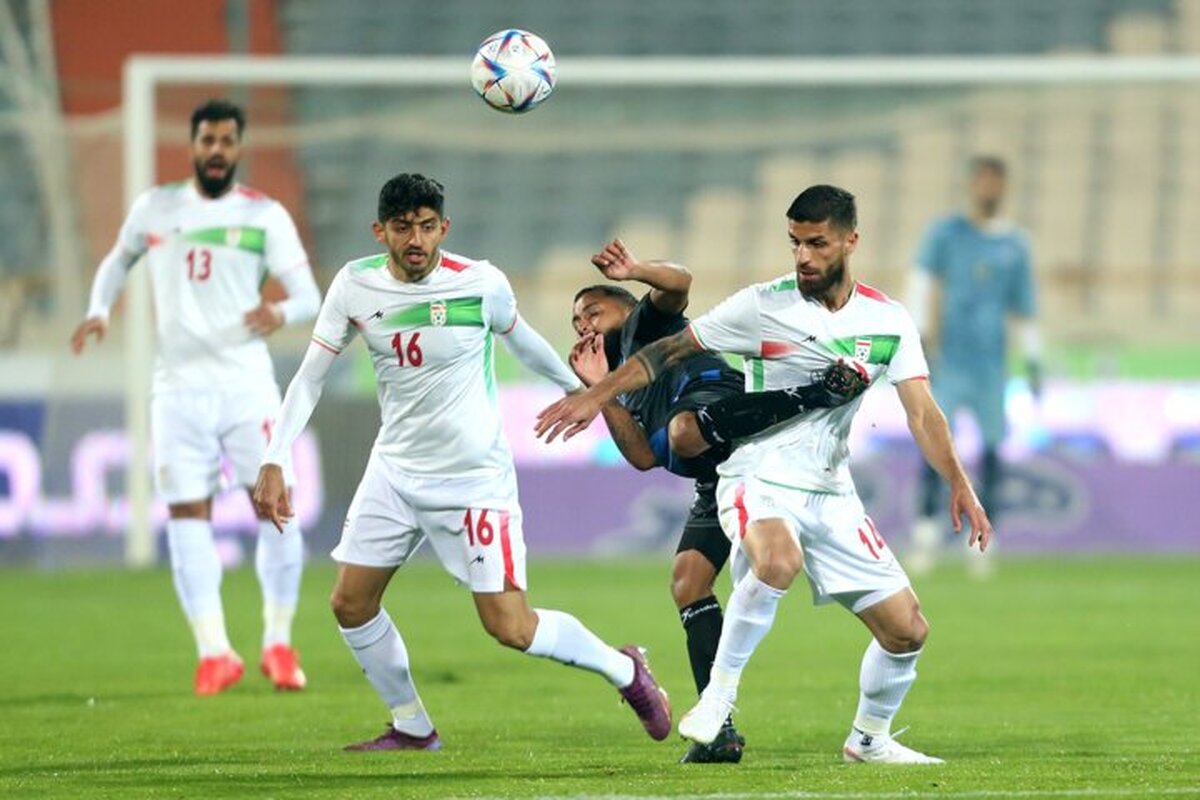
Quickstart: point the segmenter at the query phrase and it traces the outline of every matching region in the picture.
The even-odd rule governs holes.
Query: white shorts
[[[281,401],[279,391],[273,382],[265,382],[256,386],[237,389],[160,391],[153,394],[151,406],[155,481],[158,493],[168,504],[209,499],[233,482],[247,487],[254,485]],[[222,453],[228,461],[232,480],[222,481]]]
[[[459,583],[469,586],[472,592],[502,592],[507,582],[522,590],[526,587],[526,551],[515,475],[511,470],[491,478],[434,478],[413,476],[396,469],[387,455],[373,451],[348,512],[341,540],[330,555],[338,562],[371,567],[393,567],[405,564],[427,538],[443,566]]]
[[[736,580],[748,566],[739,546],[748,524],[758,519],[782,518],[803,550],[804,567],[816,605],[837,601],[856,613],[911,585],[908,577],[855,494],[843,495],[824,494],[783,487],[753,478],[722,478],[718,486],[719,513],[723,529],[733,542],[734,556],[733,574]]]

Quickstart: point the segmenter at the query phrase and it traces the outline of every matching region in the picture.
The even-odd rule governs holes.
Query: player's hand
[[[609,373],[609,367],[604,348],[604,335],[599,333],[594,333],[580,338],[572,348],[568,361],[572,369],[586,387],[590,387],[604,378]]]
[[[272,333],[284,324],[285,319],[282,311],[277,303],[268,302],[264,300],[259,306],[244,314],[244,323],[254,334],[264,337]]]
[[[89,335],[95,335],[97,342],[102,342],[106,334],[108,326],[107,320],[101,317],[90,317],[82,322],[73,333],[70,340],[70,346],[73,353],[78,356],[83,350]]]
[[[269,519],[281,533],[293,514],[289,495],[284,479],[282,468],[277,464],[264,464],[261,468],[252,494],[253,504],[260,519]]]
[[[632,253],[620,239],[614,239],[598,252],[592,256],[591,261],[607,279],[618,281],[634,279],[639,263]]]
[[[964,478],[951,484],[950,512],[954,531],[957,535],[962,532],[963,525],[962,518],[966,517],[970,525],[969,548],[978,545],[980,552],[986,551],[993,532],[991,524],[986,512],[978,500],[969,482]]]
[[[590,390],[567,396],[544,409],[540,412],[535,427],[536,435],[540,438],[544,437],[547,443],[553,442],[556,437],[562,434],[563,441],[567,441],[576,434],[586,429],[600,412],[602,406],[593,398]]]

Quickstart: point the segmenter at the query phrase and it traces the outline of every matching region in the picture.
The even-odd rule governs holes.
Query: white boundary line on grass
[[[917,798],[949,798],[953,800],[970,800],[976,798],[1054,798],[1129,797],[1200,796],[1200,787],[1131,787],[1058,789],[938,791],[832,792],[809,791],[782,792],[669,795],[540,795],[535,800],[679,800],[682,796],[692,800],[913,800]]]

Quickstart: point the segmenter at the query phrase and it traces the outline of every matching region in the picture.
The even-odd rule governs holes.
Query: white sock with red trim
[[[534,609],[539,621],[529,648],[524,651],[528,655],[549,658],[569,666],[574,666],[601,674],[614,686],[625,687],[632,683],[634,676],[634,667],[632,658],[608,645],[570,614],[556,610]]]
[[[376,617],[358,628],[339,628],[344,638],[374,689],[392,712],[394,729],[403,733],[418,737],[428,736],[434,728],[412,682],[407,651],[402,638],[386,611],[382,608]]]
[[[199,656],[204,658],[224,654],[232,649],[227,636],[220,593],[222,578],[222,568],[213,536],[211,523],[206,519],[168,519],[167,528],[167,540],[174,584],[179,600],[193,630]]]
[[[735,695],[742,671],[756,648],[772,626],[780,599],[787,593],[761,581],[752,573],[748,573],[736,585],[727,604],[722,631],[710,677],[710,686],[728,695],[730,699]]]
[[[303,541],[298,523],[293,519],[286,524],[281,534],[270,521],[260,522],[255,558],[256,572],[262,589],[264,626],[262,646],[264,650],[275,644],[290,644],[292,622],[299,594],[303,562]]]
[[[860,696],[854,727],[863,732],[877,736],[890,734],[890,725],[917,676],[916,665],[922,650],[906,653],[892,653],[883,649],[876,640],[872,639],[863,656],[860,672]]]

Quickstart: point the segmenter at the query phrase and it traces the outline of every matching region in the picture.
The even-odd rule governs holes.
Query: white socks
[[[889,736],[891,722],[901,705],[905,696],[915,680],[917,675],[916,664],[921,651],[899,654],[893,654],[883,649],[873,638],[863,656],[860,673],[860,699],[854,725],[860,731],[878,736]]]
[[[222,654],[232,649],[226,633],[220,594],[222,569],[209,521],[197,519],[170,519],[167,524],[167,539],[174,584],[181,604],[193,630],[199,655],[203,658]]]
[[[275,644],[290,644],[292,623],[299,593],[303,559],[303,541],[299,527],[294,519],[288,522],[282,535],[269,520],[260,522],[255,558],[255,565],[263,596],[263,650]]]
[[[393,726],[397,731],[419,737],[427,736],[433,732],[433,725],[421,702],[411,678],[408,654],[400,634],[385,610],[381,609],[377,616],[360,627],[348,629],[340,628],[342,635],[371,684],[391,711],[393,718]]]
[[[539,621],[532,642],[525,652],[529,655],[548,658],[570,666],[575,666],[603,675],[610,683],[619,688],[628,686],[634,679],[634,667],[632,658],[609,646],[589,630],[577,619],[569,614],[557,610],[534,609]]]
[[[727,604],[721,636],[711,674],[710,685],[713,691],[719,691],[730,703],[734,699],[741,673],[752,654],[773,624],[779,601],[787,592],[764,583],[752,573],[748,573],[736,585]]]

